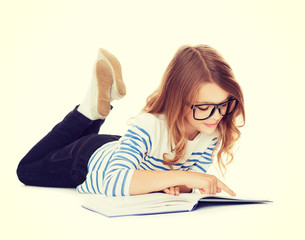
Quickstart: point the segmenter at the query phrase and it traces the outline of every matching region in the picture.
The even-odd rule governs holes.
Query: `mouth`
[[[218,121],[215,123],[204,123],[207,127],[212,128],[216,127],[218,125]]]

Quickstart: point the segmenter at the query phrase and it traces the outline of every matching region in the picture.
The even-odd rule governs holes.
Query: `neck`
[[[185,126],[185,130],[187,139],[191,141],[195,139],[195,138],[199,133],[199,131],[191,126],[190,124],[186,123]]]

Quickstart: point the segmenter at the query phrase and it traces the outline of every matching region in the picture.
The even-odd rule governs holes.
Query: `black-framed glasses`
[[[217,108],[219,112],[222,116],[226,116],[232,114],[236,108],[238,104],[238,100],[233,98],[234,99],[229,99],[228,101],[218,104],[202,104],[192,105],[191,108],[193,111],[193,118],[196,120],[205,120],[211,117],[214,113]]]

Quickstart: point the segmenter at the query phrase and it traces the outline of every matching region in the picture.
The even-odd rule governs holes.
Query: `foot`
[[[114,76],[115,76],[113,84],[111,90],[111,100],[119,99],[125,96],[126,94],[126,89],[125,85],[123,81],[122,74],[121,65],[117,58],[112,54],[106,50],[101,48],[100,47],[98,57],[103,56],[105,56],[110,63],[114,71]]]
[[[96,77],[98,90],[97,105],[97,109],[98,113],[104,117],[106,117],[109,113],[111,109],[110,104],[111,99],[110,98],[110,90],[114,80],[113,71],[109,63],[104,59],[98,59],[96,63]]]
[[[103,119],[107,117],[111,109],[110,102],[114,100],[122,98],[126,94],[126,90],[125,85],[122,78],[121,66],[117,58],[107,51],[103,49],[99,49],[98,53],[98,57],[96,62],[93,68],[93,73],[90,87],[89,88],[84,100],[78,108],[78,111],[90,119],[94,120],[99,119]]]

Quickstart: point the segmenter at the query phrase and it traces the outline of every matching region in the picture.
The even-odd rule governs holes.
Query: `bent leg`
[[[21,162],[18,167],[17,174],[20,181],[26,185],[50,187],[59,187],[74,188],[85,181],[87,173],[87,164],[92,154],[101,146],[109,142],[118,140],[121,136],[109,135],[90,134],[79,139],[60,149],[47,154],[38,161],[30,162]]]
[[[87,169],[86,162],[90,158],[92,150],[108,141],[117,140],[118,136],[112,137],[108,136],[101,141],[100,137],[96,136],[111,108],[110,101],[113,100],[111,89],[115,78],[113,71],[117,66],[113,67],[101,51],[94,67],[92,83],[84,102],[79,107],[77,107],[65,117],[63,121],[58,124],[42,139],[32,148],[20,162],[17,169],[17,174],[21,182],[31,185],[44,186],[70,186],[74,187],[75,183],[75,179],[71,182],[71,173],[80,170],[76,167],[79,162],[83,162],[81,169]],[[83,148],[91,141],[94,147]],[[98,138],[98,142],[92,140]],[[121,78],[120,83],[124,84]],[[75,153],[80,151],[80,155]]]
[[[62,161],[61,156],[65,155],[65,151],[73,151],[78,145],[76,144],[82,142],[91,134],[97,134],[104,120],[91,120],[86,117],[77,111],[77,107],[72,111],[59,123],[43,138],[26,154],[20,162],[17,169],[17,174],[20,181],[25,183],[25,176],[45,176],[48,168],[55,168],[53,167],[63,168],[62,175],[72,164],[72,159],[66,161]],[[58,179],[66,179],[70,177],[65,175],[61,176],[58,173]],[[57,160],[56,158],[56,152],[62,153]],[[47,185],[47,180],[42,183],[37,185],[41,186],[42,184]],[[47,160],[52,156],[52,162]],[[63,182],[68,181],[70,180],[63,180]],[[67,184],[71,186],[71,183]]]
[[[73,142],[86,135],[94,133],[98,133],[100,127],[105,120],[91,120],[86,117],[77,111],[77,107],[71,112],[59,123],[43,138],[31,149],[21,161],[20,163],[25,163],[34,162],[42,158],[47,154],[51,152],[61,148]]]

